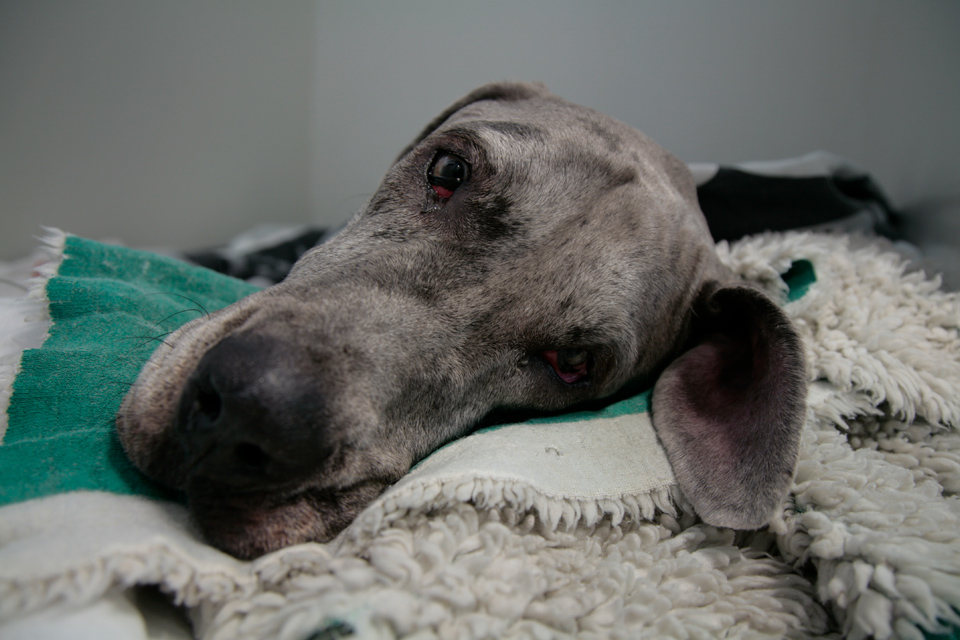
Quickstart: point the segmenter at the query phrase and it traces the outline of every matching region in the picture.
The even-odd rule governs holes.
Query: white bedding
[[[75,606],[61,621],[101,613],[103,625],[137,610],[116,599],[132,584],[157,584],[188,611],[198,638],[231,638],[384,637],[717,637],[820,637],[841,631],[849,638],[921,638],[920,629],[937,630],[937,620],[960,625],[960,302],[917,273],[906,274],[899,258],[869,246],[853,250],[844,238],[786,233],[719,245],[722,258],[737,274],[782,297],[784,286],[779,276],[795,259],[812,261],[818,281],[802,299],[784,305],[804,337],[811,383],[799,465],[791,494],[767,531],[742,535],[700,524],[669,488],[646,507],[615,496],[617,477],[607,477],[602,499],[583,501],[589,486],[547,489],[521,474],[511,483],[498,482],[468,438],[456,444],[453,466],[441,456],[388,491],[333,543],[294,546],[249,563],[236,561],[202,544],[182,507],[131,497],[94,493],[63,495],[0,508],[0,618],[13,625],[47,620],[52,606]],[[117,525],[104,532],[107,517]]]

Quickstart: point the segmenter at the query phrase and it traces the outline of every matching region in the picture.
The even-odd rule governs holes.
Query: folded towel
[[[113,428],[115,416],[125,394],[151,353],[162,343],[164,336],[191,318],[222,308],[257,289],[250,284],[164,256],[67,236],[54,239],[63,256],[55,275],[46,281],[45,289],[52,326],[41,348],[24,351],[7,410],[8,424],[0,449],[0,504],[78,489],[95,489],[160,497],[175,497],[140,475],[125,456]]]

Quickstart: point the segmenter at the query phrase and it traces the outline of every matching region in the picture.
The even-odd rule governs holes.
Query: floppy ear
[[[757,529],[767,524],[791,484],[805,412],[806,381],[802,344],[790,322],[778,306],[760,292],[745,286],[721,286],[714,284],[706,288],[694,313],[691,347],[666,369],[655,385],[652,402],[652,418],[682,490],[698,514],[708,524],[739,529]]]
[[[510,82],[499,82],[483,85],[458,100],[433,119],[407,147],[400,153],[395,162],[399,161],[425,138],[444,123],[450,116],[469,104],[483,100],[518,101],[538,97],[545,97],[551,95],[544,84],[538,83]]]

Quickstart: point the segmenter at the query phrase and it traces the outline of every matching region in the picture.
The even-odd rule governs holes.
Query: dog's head
[[[803,410],[804,379],[800,341],[782,312],[761,293],[735,282],[719,262],[686,167],[638,131],[598,113],[557,98],[538,85],[502,83],[479,88],[439,115],[399,157],[366,207],[334,238],[304,255],[283,282],[180,329],[151,358],[121,408],[117,428],[128,455],[148,476],[187,492],[193,513],[211,542],[238,556],[249,557],[296,542],[330,539],[386,487],[438,446],[467,432],[493,409],[514,408],[553,411],[614,393],[628,382],[654,384],[653,419],[684,491],[704,520],[719,525],[753,529],[766,523],[790,482]]]

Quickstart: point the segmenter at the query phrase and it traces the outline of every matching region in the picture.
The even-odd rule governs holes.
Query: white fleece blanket
[[[154,583],[189,611],[197,638],[259,638],[641,638],[784,637],[919,638],[960,625],[960,300],[917,273],[906,274],[899,257],[868,247],[854,250],[844,238],[799,234],[760,236],[718,247],[722,258],[735,272],[785,301],[785,286],[779,276],[797,259],[812,261],[818,280],[801,299],[784,304],[805,340],[810,384],[808,411],[795,482],[780,514],[763,532],[739,533],[703,525],[686,509],[639,400],[608,415],[496,429],[458,441],[431,456],[372,505],[333,542],[289,547],[252,562],[239,562],[203,544],[181,506],[95,492],[59,495],[0,508],[0,622],[56,606],[90,604],[123,586]]]

